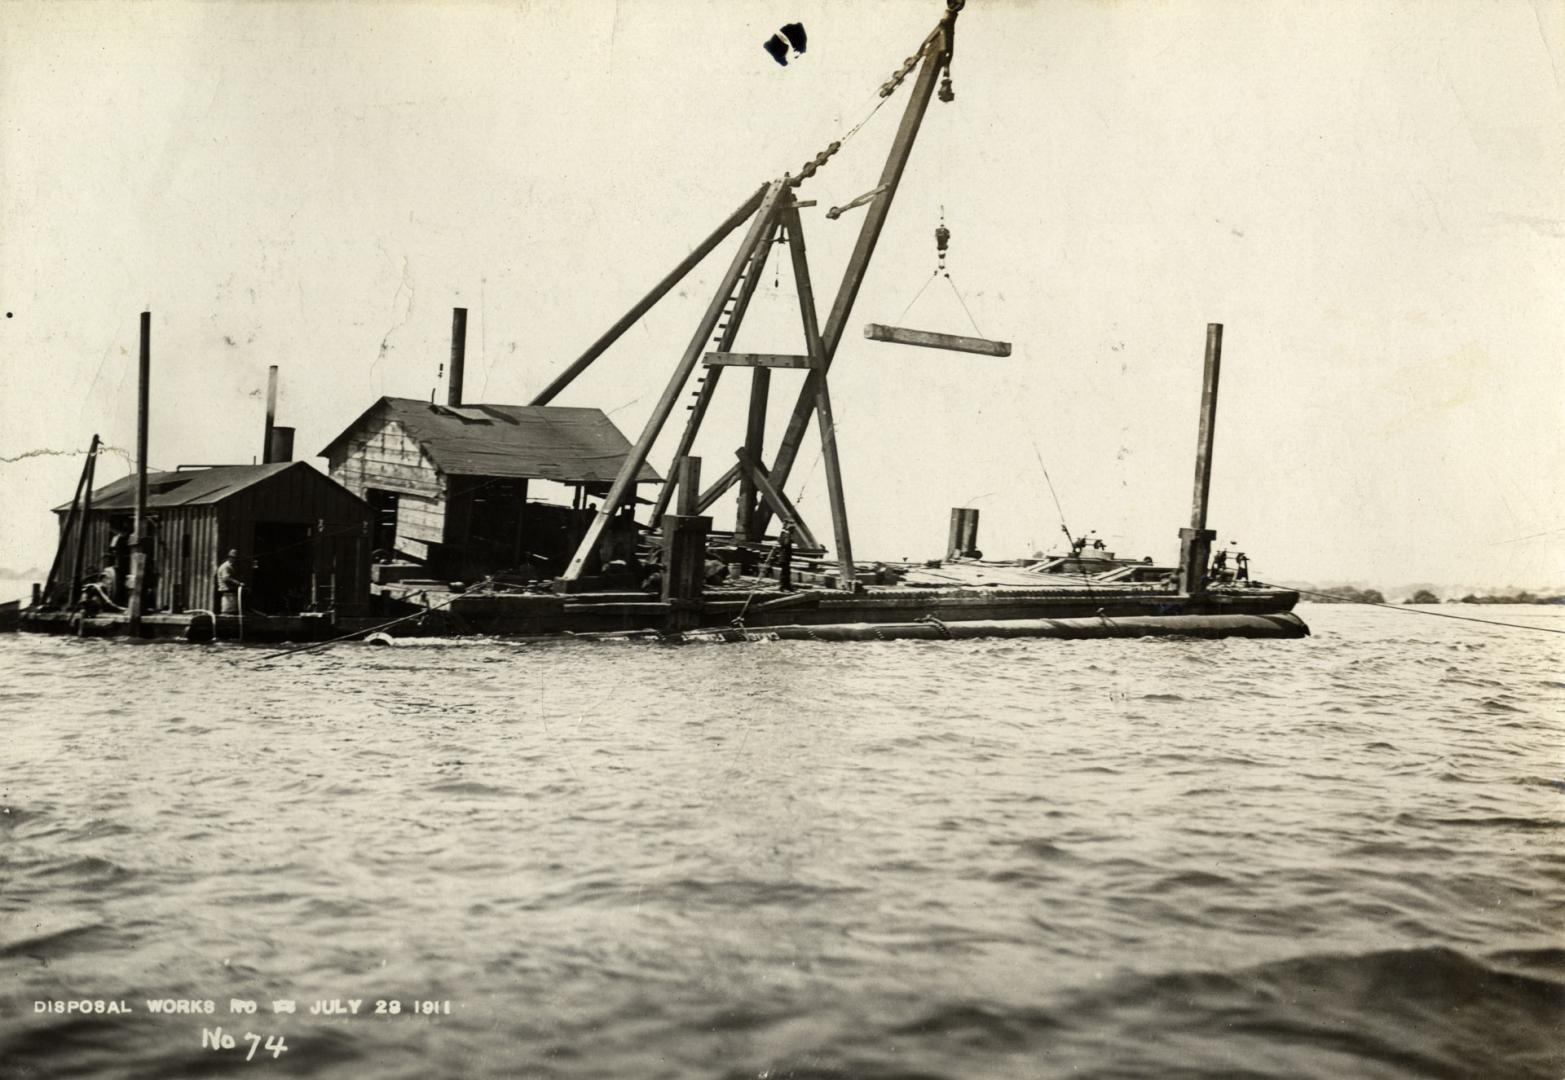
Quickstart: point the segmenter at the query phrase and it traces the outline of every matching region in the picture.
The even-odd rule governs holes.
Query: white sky
[[[1210,524],[1251,552],[1259,577],[1565,585],[1564,445],[1565,4],[1557,2],[970,2],[958,22],[954,104],[934,102],[831,377],[858,557],[939,555],[951,505],[981,508],[980,546],[996,557],[1056,546],[1059,522],[1038,464],[1047,465],[1073,531],[1099,530],[1119,551],[1170,558],[1187,523],[1205,323],[1227,325]],[[763,181],[797,168],[869,111],[876,89],[939,19],[940,0],[368,4],[7,3],[0,24],[0,306],[0,409],[0,567],[48,566],[56,528],[47,507],[69,499],[90,434],[133,448],[137,313],[153,311],[152,463],[248,461],[259,452],[267,364],[283,367],[279,422],[298,427],[298,454],[308,458],[382,393],[427,398],[449,349],[450,308],[469,307],[468,399],[523,404]],[[738,234],[556,403],[601,405],[634,439],[708,301]],[[801,194],[822,321],[864,212],[830,223],[821,212],[872,187],[907,95],[904,88]],[[1016,343],[1006,360],[866,343],[866,321],[971,333],[957,299],[939,282],[900,315],[934,268],[933,230],[943,205],[952,233],[951,274],[984,332]],[[739,348],[800,352],[789,274],[764,284]],[[699,447],[710,479],[741,441],[746,378],[729,375]],[[791,486],[817,533],[831,533],[813,435]],[[783,69],[759,48],[772,29],[794,19],[808,27],[808,54]],[[774,437],[799,373],[773,376]],[[652,457],[666,471],[682,409]],[[102,459],[100,483],[128,472],[128,459]]]

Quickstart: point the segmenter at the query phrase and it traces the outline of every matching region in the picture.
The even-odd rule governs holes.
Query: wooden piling
[[[693,516],[699,513],[699,484],[701,461],[699,457],[684,455],[676,461],[675,476],[678,486],[678,500],[677,511],[680,515]]]
[[[147,525],[146,514],[150,371],[150,312],[142,312],[140,319],[140,337],[137,408],[137,474],[127,610],[130,635],[138,638],[142,632],[143,595],[146,572],[146,556],[145,545]],[[269,392],[269,402],[275,390],[275,366],[272,370],[272,388]],[[268,428],[272,419],[273,405],[268,405]]]
[[[1206,568],[1215,531],[1207,529],[1208,505],[1222,347],[1223,325],[1214,323],[1208,324],[1195,472],[1191,526],[1180,530],[1181,546],[1179,581],[1181,590],[1189,596],[1204,592]]]
[[[699,624],[701,601],[705,578],[706,541],[711,525],[711,518],[694,513],[699,494],[700,458],[685,456],[676,461],[679,513],[665,514],[662,519],[664,561],[661,597],[670,607],[670,629],[687,629]]]

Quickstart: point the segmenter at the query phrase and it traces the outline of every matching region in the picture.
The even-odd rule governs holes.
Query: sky
[[[1189,515],[1206,324],[1226,326],[1209,522],[1265,579],[1565,587],[1565,306],[1565,3],[1521,0],[1411,3],[1190,0],[970,0],[958,21],[953,103],[933,102],[830,376],[855,553],[860,559],[940,556],[951,506],[980,509],[980,546],[994,558],[1059,547],[1061,521],[1125,554],[1171,560]],[[380,395],[441,396],[453,306],[469,308],[467,400],[524,404],[762,183],[798,167],[871,113],[878,88],[939,20],[941,0],[575,0],[550,3],[14,3],[0,22],[0,496],[0,568],[48,567],[57,527],[47,508],[70,499],[92,433],[104,437],[100,484],[132,469],[138,313],[152,311],[151,466],[249,461],[260,452],[267,365],[282,368],[278,423],[297,427],[297,456],[311,457]],[[634,440],[687,345],[742,229],[555,402],[602,407]],[[910,82],[799,193],[822,320],[865,212],[822,213],[874,187]],[[747,352],[803,352],[787,260],[769,268],[736,347]],[[918,349],[864,340],[868,321],[1012,341],[1007,359]],[[696,448],[711,478],[742,441],[746,378],[726,380]],[[814,433],[788,486],[818,535],[831,533]],[[784,68],[761,45],[779,25],[804,23],[808,50]],[[801,373],[775,373],[769,458]],[[951,231],[950,284],[933,276],[941,215]],[[651,459],[665,473],[684,413],[677,408]]]

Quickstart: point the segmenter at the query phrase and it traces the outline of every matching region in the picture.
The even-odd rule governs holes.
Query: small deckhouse
[[[372,541],[376,558],[408,558],[452,579],[511,571],[526,576],[550,576],[562,569],[593,517],[586,500],[606,493],[631,450],[627,439],[599,408],[481,404],[443,405],[412,399],[383,396],[322,450],[332,478],[369,503],[373,516]],[[652,467],[643,464],[636,483],[659,483],[662,478]],[[540,500],[548,484],[555,484],[568,505]]]
[[[304,461],[254,465],[195,467],[148,474],[148,581],[146,611],[178,612],[216,609],[216,571],[229,550],[237,550],[249,610],[278,616],[328,608],[349,612],[368,602],[370,511],[364,501]],[[136,490],[134,473],[92,493],[85,534],[83,577],[91,577],[106,558],[126,563]],[[61,520],[61,552],[77,551],[77,527],[68,502],[54,508]],[[122,591],[127,579],[125,565],[116,568]]]

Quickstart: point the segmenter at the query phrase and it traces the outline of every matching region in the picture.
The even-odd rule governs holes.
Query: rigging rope
[[[1097,600],[1092,591],[1090,578],[1079,558],[1074,558],[1080,554],[1076,541],[1068,527],[1062,507],[1051,479],[1042,459],[1035,440],[1029,436],[1036,460],[1044,477],[1057,511],[1062,532],[1066,535],[1071,551],[1071,557],[1075,559],[1078,572],[1090,599]],[[1081,551],[1086,548],[1084,539]]]
[[[978,326],[960,291],[951,279],[949,272],[944,275],[950,285],[978,337],[985,338],[986,336]]]
[[[921,297],[930,284],[938,277],[940,273],[939,269],[933,271],[922,287],[916,292],[913,298],[898,316],[899,323],[903,320],[914,305]]]
[[[1529,625],[1426,610],[1395,604],[1365,600],[1345,601],[1342,597],[1292,586],[1274,584],[1252,579],[1257,586],[1291,591],[1340,603],[1353,603],[1384,608],[1410,614],[1431,616],[1489,625],[1548,633],[1565,634],[1565,629]]]
[[[269,654],[260,658],[258,662],[262,662],[299,653],[323,649],[335,644],[356,638],[361,638],[402,623],[424,617],[453,603],[467,593],[457,593],[451,595],[448,599],[419,611],[364,629],[354,631],[335,638]],[[474,592],[493,583],[495,577],[491,576],[467,591]]]

